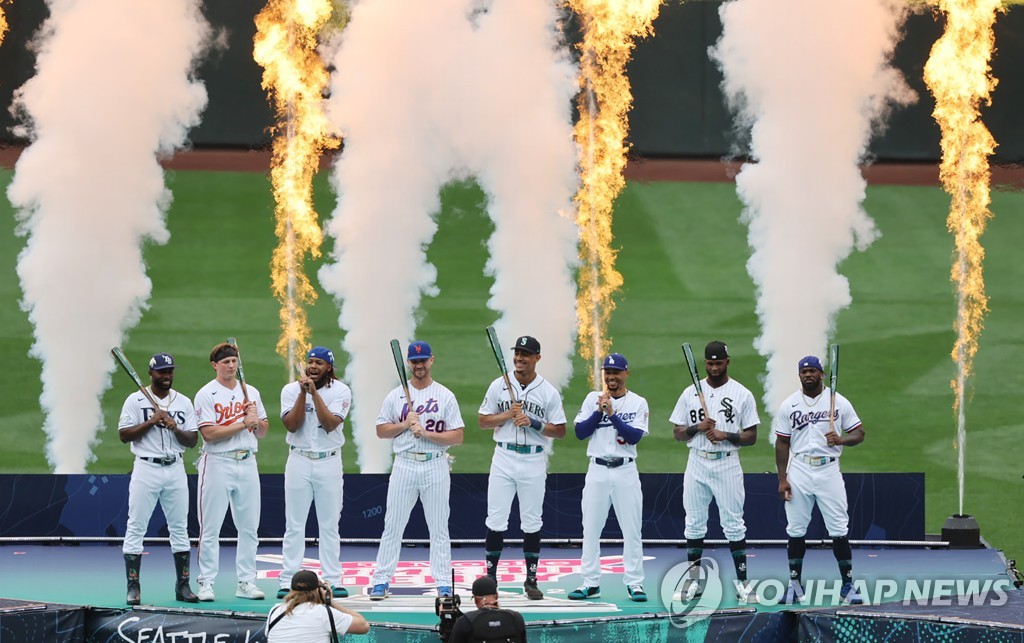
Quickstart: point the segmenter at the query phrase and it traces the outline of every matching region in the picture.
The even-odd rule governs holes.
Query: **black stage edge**
[[[78,643],[84,642],[85,631],[86,608],[78,606],[40,603],[0,598],[0,641],[56,641]]]

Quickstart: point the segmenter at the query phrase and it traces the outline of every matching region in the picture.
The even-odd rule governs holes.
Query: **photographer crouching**
[[[370,625],[363,616],[356,612],[331,603],[331,589],[326,583],[322,583],[314,571],[300,570],[291,578],[291,590],[284,598],[284,602],[274,606],[268,614],[266,630],[268,643],[322,643],[326,640],[332,642],[338,639],[339,634],[364,634],[369,632]]]
[[[494,579],[489,576],[481,576],[472,584],[472,593],[477,610],[467,612],[456,621],[450,635],[449,643],[498,642],[516,642],[525,643],[527,639],[525,621],[521,614],[513,610],[499,608],[497,585]]]

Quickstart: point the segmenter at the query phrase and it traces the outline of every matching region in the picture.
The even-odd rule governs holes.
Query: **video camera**
[[[438,596],[435,600],[435,613],[439,618],[439,636],[441,641],[446,642],[449,640],[456,621],[463,615],[460,608],[461,604],[461,598],[455,591],[455,577],[454,570],[452,570],[452,596]]]

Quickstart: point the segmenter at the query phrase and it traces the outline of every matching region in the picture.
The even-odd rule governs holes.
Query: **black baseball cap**
[[[291,589],[298,591],[309,591],[318,588],[320,584],[319,579],[316,573],[310,570],[303,569],[295,573],[291,581]]]
[[[520,351],[532,354],[540,354],[541,348],[539,341],[535,338],[531,336],[521,336],[516,341],[511,350],[516,351]]]
[[[478,597],[496,595],[498,594],[496,580],[486,575],[478,578],[472,583],[472,595]]]
[[[729,352],[726,344],[720,341],[716,340],[708,343],[705,349],[705,360],[720,360],[729,358]]]

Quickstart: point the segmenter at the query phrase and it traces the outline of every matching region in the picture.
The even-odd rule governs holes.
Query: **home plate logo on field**
[[[390,584],[388,599],[370,602],[367,595],[372,587],[372,576],[376,565],[374,561],[343,561],[341,585],[350,591],[350,598],[340,600],[360,611],[390,612],[433,611],[437,585],[451,585],[451,578],[437,582],[431,574],[429,561],[400,561]],[[566,598],[566,587],[550,586],[567,576],[580,574],[581,562],[579,558],[563,559],[542,559],[538,565],[537,581],[545,596],[544,600],[534,601],[524,598],[523,585],[526,578],[526,565],[523,559],[504,559],[499,562],[497,577],[501,604],[518,611],[534,613],[553,612],[615,612],[620,610],[615,604],[596,601],[571,601]],[[455,591],[467,598],[471,595],[470,587],[475,579],[486,574],[486,563],[481,560],[453,560]],[[257,555],[257,561],[275,568],[258,570],[258,579],[277,579],[281,571],[281,555]],[[622,576],[624,571],[622,555],[600,557],[602,573]],[[321,573],[319,559],[305,558],[301,567]]]

